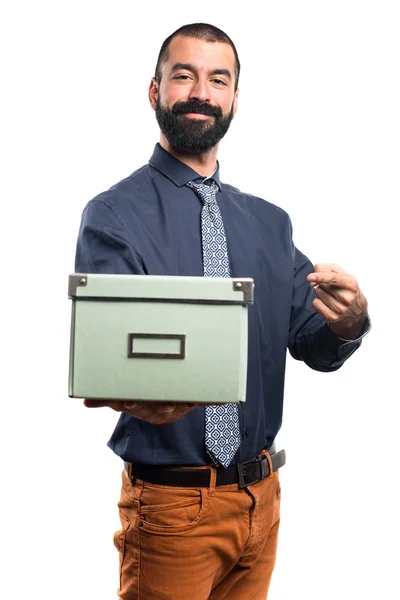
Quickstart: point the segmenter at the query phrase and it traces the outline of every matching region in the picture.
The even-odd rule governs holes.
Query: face
[[[231,45],[217,42],[211,43],[189,37],[177,36],[170,42],[168,59],[163,66],[160,85],[153,78],[149,91],[151,104],[156,113],[156,117],[162,133],[172,148],[178,152],[191,153],[205,152],[216,146],[225,134],[236,111],[238,93],[235,89],[235,58]]]

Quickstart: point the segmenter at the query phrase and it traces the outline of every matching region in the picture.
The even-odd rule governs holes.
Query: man
[[[284,463],[284,454],[277,451],[273,443],[281,424],[286,350],[315,370],[336,371],[358,347],[369,326],[367,303],[355,279],[337,265],[313,265],[292,243],[290,218],[283,210],[221,182],[217,160],[218,143],[227,131],[237,109],[240,65],[235,46],[226,34],[209,24],[191,24],[178,29],[163,43],[148,96],[160,127],[160,139],[148,164],[87,204],[83,214],[76,255],[76,272],[170,275],[252,277],[255,281],[255,301],[249,308],[249,340],[247,396],[244,405],[219,407],[188,404],[101,401],[85,400],[86,407],[108,406],[122,413],[108,446],[126,462],[119,506],[122,528],[113,538],[120,553],[120,598],[124,600],[145,599],[241,600],[266,598],[275,561],[279,523],[280,492],[278,470]],[[222,440],[212,428],[222,426]],[[230,439],[227,449],[221,450],[222,442]],[[218,238],[218,254],[212,248]]]

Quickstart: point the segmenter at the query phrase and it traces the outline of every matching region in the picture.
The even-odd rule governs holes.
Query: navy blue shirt
[[[243,192],[219,180],[219,166],[213,177],[219,187],[217,198],[224,222],[232,277],[252,277],[255,282],[254,304],[249,306],[248,376],[246,402],[239,405],[242,442],[233,462],[250,459],[272,443],[280,428],[282,417],[286,350],[294,357],[319,371],[335,371],[360,346],[361,340],[349,342],[338,338],[310,305],[316,294],[305,277],[313,271],[312,262],[293,245],[291,222],[286,212],[262,199]],[[82,273],[101,273],[194,276],[203,276],[200,216],[202,205],[196,193],[185,184],[191,180],[203,181],[202,177],[186,165],[173,157],[157,144],[149,163],[89,202],[84,209],[77,244],[75,271]],[[140,463],[202,465],[209,463],[204,447],[204,407],[197,407],[175,423],[155,426],[122,412],[108,445],[113,451],[126,461]]]

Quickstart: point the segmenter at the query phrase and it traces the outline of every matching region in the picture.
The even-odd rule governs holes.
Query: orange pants
[[[125,469],[122,475],[123,482],[119,506],[122,529],[115,533],[114,542],[120,554],[120,585],[118,593],[120,600],[266,600],[275,563],[280,514],[280,489],[278,471],[245,489],[239,489],[237,484],[215,486],[215,467],[211,467],[211,484],[206,488],[188,488],[151,484],[135,479],[133,484]]]

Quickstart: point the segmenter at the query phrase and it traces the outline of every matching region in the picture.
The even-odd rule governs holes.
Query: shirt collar
[[[217,184],[221,190],[221,185],[219,175],[219,164],[217,160],[217,169],[212,176],[207,179],[182,162],[174,157],[161,147],[159,143],[157,143],[152,156],[149,161],[149,164],[169,179],[176,185],[179,187],[186,185],[189,181],[201,180],[202,182],[212,178]]]

